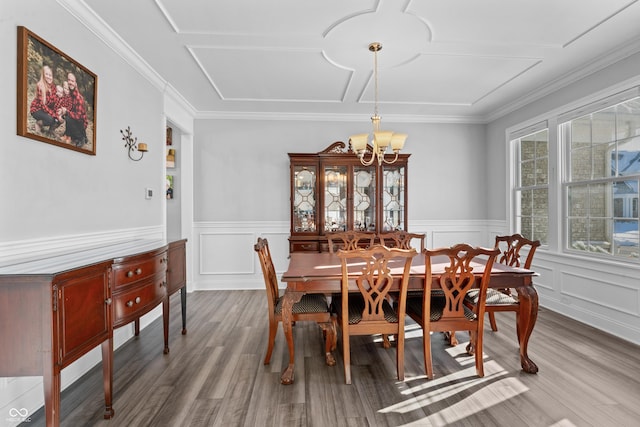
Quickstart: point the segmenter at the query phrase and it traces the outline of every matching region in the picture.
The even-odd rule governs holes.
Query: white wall
[[[0,6],[0,57],[4,59],[0,81],[0,111],[2,151],[0,165],[0,264],[9,262],[15,257],[33,254],[78,243],[84,244],[135,237],[163,238],[164,230],[164,133],[163,92],[138,72],[91,31],[54,1],[26,0],[3,0]],[[97,74],[96,157],[16,135],[17,29],[19,25],[24,26]],[[43,404],[42,377],[22,377],[18,378],[0,378],[0,424],[6,419],[10,407],[26,408],[31,412]],[[62,376],[64,388],[101,360],[98,348],[64,370]],[[137,163],[129,159],[119,131],[129,126],[137,140],[149,144],[149,152]],[[128,326],[115,331],[116,347],[132,336],[132,328]],[[157,308],[142,319],[142,327],[160,314]],[[148,200],[143,196],[146,187],[153,189],[156,196]]]

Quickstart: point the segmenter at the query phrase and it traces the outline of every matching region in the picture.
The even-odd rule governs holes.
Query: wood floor
[[[352,385],[345,385],[340,343],[336,352],[337,366],[329,367],[324,364],[320,329],[316,325],[299,323],[294,327],[297,353],[296,382],[290,386],[282,386],[278,380],[288,358],[283,333],[279,330],[271,365],[263,365],[267,333],[265,291],[206,291],[188,294],[188,335],[180,335],[179,296],[173,296],[169,355],[162,355],[162,325],[159,319],[115,352],[114,365],[114,419],[102,420],[103,402],[100,365],[62,393],[61,424],[65,426],[194,426],[509,426],[636,426],[640,417],[640,347],[621,340],[542,308],[529,347],[529,355],[541,369],[537,375],[524,374],[520,369],[513,313],[497,313],[499,332],[485,331],[485,378],[476,377],[473,359],[463,352],[468,338],[467,333],[457,333],[461,344],[456,347],[448,347],[439,334],[432,336],[435,378],[429,382],[424,376],[420,330],[411,322],[407,327],[405,382],[397,382],[395,368],[395,348],[383,349],[378,337],[352,337]],[[25,426],[44,426],[41,410],[36,412]]]

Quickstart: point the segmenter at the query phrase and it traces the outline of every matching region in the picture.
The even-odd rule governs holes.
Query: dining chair
[[[322,294],[304,294],[299,302],[294,304],[292,310],[294,322],[301,321],[316,321],[322,330],[325,343],[325,358],[328,365],[335,365],[335,358],[331,355],[331,351],[335,350],[337,339],[335,323],[335,318],[330,311],[326,296]],[[283,297],[279,295],[278,281],[271,255],[267,239],[263,238],[258,238],[254,248],[258,255],[266,287],[266,292],[268,303],[269,327],[268,346],[264,361],[265,365],[270,363],[278,326],[282,321],[282,307]]]
[[[539,240],[534,241],[526,238],[519,234],[512,235],[496,236],[494,247],[500,250],[500,254],[497,259],[497,262],[514,267],[521,267],[529,270],[536,250],[541,244]],[[512,294],[511,288],[497,289],[489,288],[487,292],[485,307],[485,312],[488,313],[491,327],[494,332],[498,330],[494,312],[505,311],[512,311],[516,313],[516,320],[518,319],[520,311],[520,307],[517,295]],[[477,290],[472,290],[467,294],[466,301],[471,306],[477,305],[479,294]],[[523,264],[521,261],[521,249],[527,251],[527,255]],[[517,330],[518,340],[520,340],[520,331]]]
[[[337,319],[342,335],[343,359],[346,384],[351,384],[350,346],[350,335],[393,334],[397,336],[396,359],[398,380],[404,380],[404,336],[406,295],[412,258],[418,254],[415,249],[406,250],[386,247],[382,245],[375,245],[367,249],[341,250],[337,253],[341,260],[342,279],[340,295],[333,298],[332,311],[336,313]],[[399,286],[399,299],[396,309],[388,302],[387,295],[392,289]],[[354,265],[358,266],[354,271]]]
[[[335,253],[336,249],[353,250],[362,247],[363,243],[367,247],[373,246],[375,239],[375,233],[361,232],[350,230],[348,231],[327,233],[329,252],[331,253]]]
[[[382,244],[389,247],[394,247],[402,249],[409,249],[413,247],[413,241],[416,240],[420,242],[420,251],[422,252],[425,247],[425,241],[426,235],[421,233],[412,233],[402,230],[388,232],[379,234],[379,239]]]
[[[484,308],[485,295],[489,284],[492,266],[500,250],[469,246],[468,244],[458,244],[452,247],[432,250],[425,249],[425,281],[423,296],[407,298],[406,313],[423,329],[423,344],[425,371],[428,378],[433,379],[433,370],[431,350],[431,331],[446,332],[460,330],[470,331],[470,340],[475,350],[476,373],[480,377],[484,376],[482,352]],[[480,299],[478,304],[472,309],[463,304],[466,295],[473,287],[478,287]],[[484,266],[484,271],[480,274],[473,269]],[[441,292],[431,294],[433,288],[440,288]],[[434,275],[435,267],[438,273]]]
[[[412,233],[402,230],[397,230],[391,232],[381,233],[378,235],[380,243],[388,247],[395,247],[401,249],[409,249],[414,248],[412,244],[414,239],[420,241],[420,252],[424,251],[426,234]],[[389,348],[392,346],[388,336],[385,333],[382,338],[384,348]],[[422,294],[422,290],[412,290],[407,294],[416,296]],[[390,295],[392,302],[398,299],[395,292]]]

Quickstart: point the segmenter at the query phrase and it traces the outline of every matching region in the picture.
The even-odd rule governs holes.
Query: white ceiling
[[[453,121],[486,122],[640,50],[640,0],[322,0],[83,0],[97,15],[163,79],[174,88],[200,117],[341,117],[349,121],[367,118],[373,113],[374,87],[372,78],[373,54],[367,49],[370,42],[382,42],[383,48],[379,53],[379,108],[383,121]]]

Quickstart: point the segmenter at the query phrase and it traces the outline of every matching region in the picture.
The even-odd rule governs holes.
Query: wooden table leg
[[[295,303],[301,300],[303,293],[301,292],[294,292],[287,289],[283,297],[282,312],[282,322],[285,338],[286,339],[289,351],[289,364],[282,374],[281,379],[281,383],[285,385],[293,384],[294,380],[294,348],[292,324],[292,308]]]
[[[530,286],[517,287],[520,307],[520,311],[517,322],[517,332],[520,348],[521,367],[525,372],[534,374],[538,372],[538,368],[536,364],[529,359],[527,352],[528,342],[536,322],[538,311],[538,293],[531,284]]]

